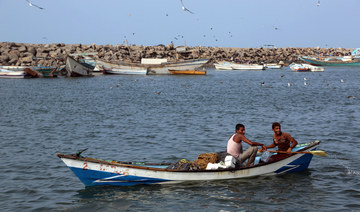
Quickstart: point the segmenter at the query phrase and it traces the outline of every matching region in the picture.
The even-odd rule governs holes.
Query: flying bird
[[[28,2],[29,6],[33,6],[38,8],[42,10],[45,9],[41,7],[34,4],[28,0],[25,0]]]
[[[320,1],[318,1],[317,4],[317,6],[320,6]]]
[[[182,5],[182,10],[185,11],[190,12],[188,13],[194,14],[194,13],[186,8],[185,7],[182,0],[180,0]]]

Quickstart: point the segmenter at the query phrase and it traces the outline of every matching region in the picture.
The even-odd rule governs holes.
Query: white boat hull
[[[26,73],[23,71],[15,71],[3,69],[0,69],[0,78],[15,79],[24,78]]]
[[[254,64],[241,64],[230,62],[222,61],[224,62],[220,62],[216,64],[215,63],[215,68],[219,70],[265,70],[265,66],[264,65]]]
[[[108,162],[101,160],[89,158],[77,157],[73,155],[68,155],[56,154],[75,174],[86,186],[107,185],[114,185],[125,186],[141,184],[174,183],[186,181],[222,180],[245,178],[260,176],[264,176],[275,175],[293,172],[298,172],[307,169],[313,156],[312,154],[294,154],[289,157],[279,161],[261,165],[261,164],[251,167],[238,169],[218,170],[184,171],[166,169],[167,166],[159,167],[140,165],[134,165],[126,164],[114,161]],[[320,141],[317,141],[310,143],[306,150],[308,151],[316,148]]]
[[[128,63],[122,62],[118,64],[114,64],[98,60],[95,60],[97,65],[96,66],[101,68],[102,67],[113,69],[126,70],[142,70],[147,69],[147,74],[171,74],[169,70],[194,70],[199,68],[208,62],[208,60],[206,59],[203,59],[199,60],[193,60],[177,62],[170,63],[154,64],[144,64]]]

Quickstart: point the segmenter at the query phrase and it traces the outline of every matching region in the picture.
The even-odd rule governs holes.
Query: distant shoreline
[[[59,43],[49,44],[35,44],[7,42],[0,42],[0,65],[5,66],[36,66],[41,65],[45,66],[58,65],[64,65],[67,54],[97,52],[93,57],[104,61],[115,63],[122,61],[140,62],[142,58],[167,58],[168,61],[177,60],[200,59],[205,58],[210,59],[210,65],[215,62],[225,60],[229,61],[232,60],[241,63],[277,63],[281,62],[287,65],[293,62],[300,62],[297,55],[315,55],[319,54],[326,55],[350,55],[353,49],[345,48],[330,48],[308,47],[301,48],[297,47],[265,48],[243,48],[221,47],[204,47],[200,46],[194,47],[176,47],[171,44],[166,46],[165,45],[151,46],[122,45],[70,44]]]

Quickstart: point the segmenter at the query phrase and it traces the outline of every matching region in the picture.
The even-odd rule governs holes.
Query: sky
[[[172,43],[177,46],[233,47],[246,48],[257,48],[267,45],[273,45],[277,47],[293,47],[352,48],[360,47],[359,40],[359,18],[360,0],[320,0],[320,6],[316,0],[183,0],[184,7],[193,12],[184,11],[180,0],[29,0],[34,4],[44,8],[43,10],[29,4],[26,0],[0,0],[0,42],[36,43],[43,44],[51,43],[113,45],[121,44],[153,46],[161,44],[166,45]]]

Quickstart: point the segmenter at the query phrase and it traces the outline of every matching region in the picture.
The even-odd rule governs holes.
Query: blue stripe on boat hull
[[[100,171],[88,170],[84,170],[80,168],[69,167],[82,182],[86,186],[99,186],[103,185],[122,186],[130,186],[140,184],[154,184],[167,181],[169,180],[167,180],[155,178],[141,177],[129,175],[121,175],[119,174]]]
[[[312,154],[304,154],[304,155],[292,162],[286,165],[275,171],[275,173],[279,174],[286,173],[300,172],[306,170],[308,167],[310,163],[313,156]]]

